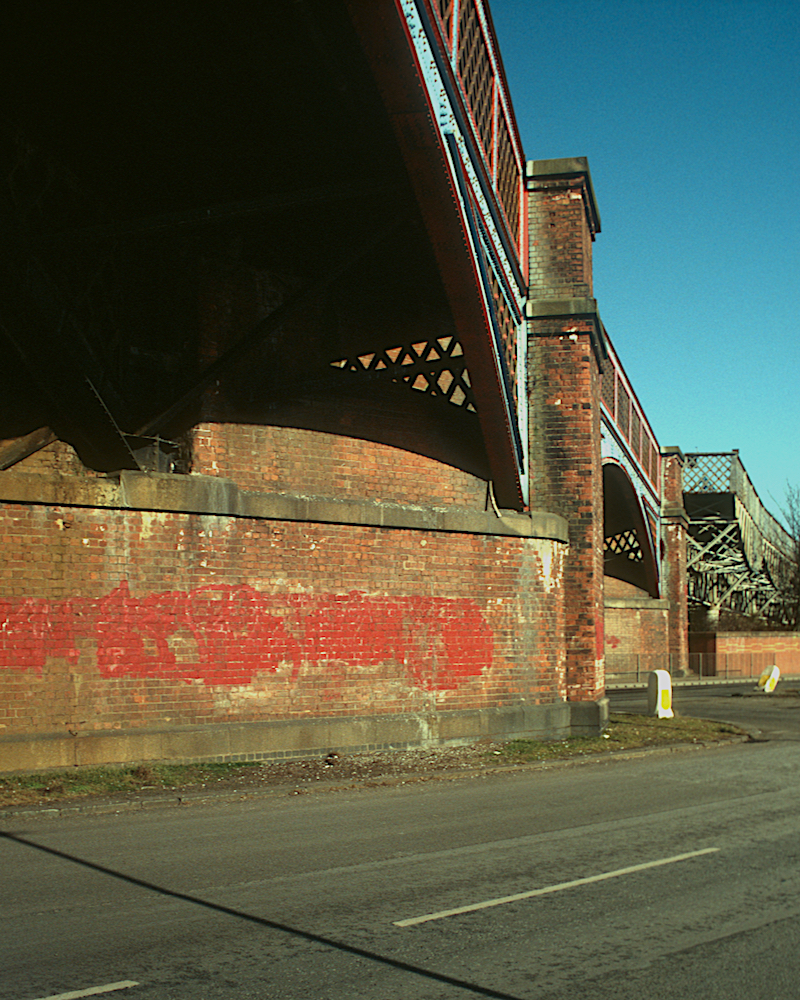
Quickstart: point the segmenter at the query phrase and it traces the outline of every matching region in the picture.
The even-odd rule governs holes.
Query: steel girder
[[[794,570],[794,546],[791,537],[762,505],[736,452],[719,454],[688,454],[684,477],[684,501],[690,519],[688,545],[688,594],[690,606],[705,607],[715,614],[723,610],[779,624],[789,624],[791,620],[791,601],[790,584]]]

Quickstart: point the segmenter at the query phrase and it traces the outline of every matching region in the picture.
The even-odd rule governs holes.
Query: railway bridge
[[[786,530],[764,507],[736,451],[725,453],[687,453],[683,476],[685,504],[689,518],[688,579],[689,610],[700,632],[719,625],[720,619],[753,621],[758,620],[780,627],[791,627],[794,623],[795,608],[792,599],[792,579],[796,572],[796,542]]]
[[[595,733],[604,722],[605,659],[641,644],[681,665],[686,655],[686,531],[679,449],[661,449],[601,320],[592,283],[592,247],[601,222],[585,158],[525,160],[487,0],[277,0],[265,5],[124,7],[53,6],[33,1],[10,14],[0,90],[4,190],[0,330],[0,497],[4,552],[0,575],[0,769],[151,759],[249,759],[497,736]]]

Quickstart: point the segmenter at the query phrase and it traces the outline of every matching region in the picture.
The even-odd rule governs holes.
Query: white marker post
[[[648,683],[648,714],[660,718],[673,718],[671,677],[668,671],[661,669],[650,672]]]
[[[780,678],[780,669],[775,665],[767,667],[763,670],[758,682],[758,687],[762,689],[763,693],[770,694],[774,691]]]

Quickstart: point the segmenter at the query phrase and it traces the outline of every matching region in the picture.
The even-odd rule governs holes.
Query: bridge
[[[661,451],[642,407],[611,344],[602,378],[602,404],[604,492],[604,555],[606,575],[627,581],[655,598],[661,594],[660,552],[661,538]]]
[[[738,450],[725,453],[687,453],[684,471],[684,500],[689,519],[688,574],[689,607],[699,624],[718,623],[721,615],[731,620],[741,616],[753,623],[760,621],[784,627],[793,625],[795,612],[792,596],[792,582],[796,569],[796,542],[780,523],[764,507],[739,457]]]
[[[0,261],[0,508],[6,551],[0,576],[0,749],[21,767],[130,759],[261,756],[499,736],[596,732],[604,720],[605,662],[635,648],[682,666],[687,658],[686,518],[680,449],[661,448],[600,317],[592,279],[592,249],[601,221],[586,158],[525,160],[487,0],[276,0],[247,10],[163,5],[142,18],[139,8],[19,4],[9,16],[0,85],[5,243]],[[743,592],[734,569],[710,594],[715,602]]]
[[[520,510],[527,504],[525,408],[520,400],[526,364],[522,310],[527,288],[521,146],[486,7],[470,0],[454,5],[287,2],[271,3],[256,35],[248,18],[219,13],[187,21],[182,8],[161,11],[151,20],[117,11],[111,39],[87,9],[49,13],[42,24],[33,7],[17,14],[20,58],[6,63],[2,103],[9,129],[10,212],[18,239],[5,258],[6,289],[5,368],[12,371],[6,419],[16,458],[26,424],[31,448],[58,437],[70,441],[87,464],[97,469],[187,467],[180,443],[210,385],[236,380],[236,418],[259,421],[267,398],[271,418],[330,427],[322,399],[396,397],[399,411],[424,412],[430,433],[417,445],[438,456],[458,447],[461,461],[492,482],[498,504]],[[237,270],[280,268],[251,319],[237,316],[230,333],[199,331],[193,309],[198,284],[220,285],[211,263],[235,256]],[[328,319],[300,350],[288,330],[315,307]],[[367,434],[392,443],[404,438],[402,415],[371,421]],[[81,38],[82,47],[60,46],[63,37]]]

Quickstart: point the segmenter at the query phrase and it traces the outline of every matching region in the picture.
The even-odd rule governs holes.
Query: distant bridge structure
[[[795,545],[791,536],[764,507],[739,458],[738,450],[726,453],[687,453],[683,474],[684,503],[689,519],[688,548],[688,597],[690,611],[704,609],[712,619],[727,611],[779,625],[789,624],[790,610],[789,586],[795,565]]]

